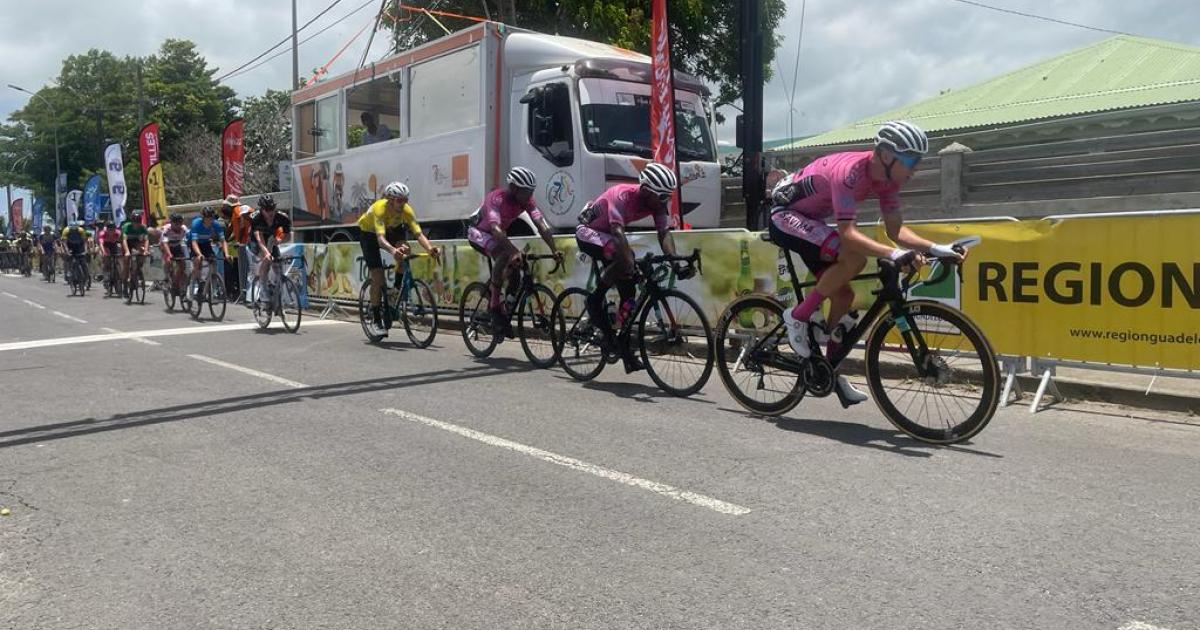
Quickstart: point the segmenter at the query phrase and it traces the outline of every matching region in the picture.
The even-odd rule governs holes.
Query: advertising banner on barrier
[[[151,213],[151,201],[148,194],[147,181],[152,167],[160,162],[159,130],[158,123],[152,123],[145,124],[139,132],[139,152],[143,198],[143,209],[147,215]]]
[[[1000,354],[1129,365],[1187,369],[1200,368],[1200,267],[1192,241],[1200,229],[1200,214],[913,225],[914,231],[936,242],[949,242],[968,236],[982,237],[958,273],[935,285],[919,285],[910,292],[911,297],[940,301],[962,309],[984,332]],[[743,230],[700,230],[673,234],[680,254],[702,249],[703,274],[676,286],[696,298],[712,323],[735,296],[749,292],[773,294],[789,305],[795,303],[781,249]],[[357,243],[305,246],[309,294],[355,300],[366,273]],[[442,306],[455,306],[468,282],[487,280],[486,262],[464,241],[440,241],[447,252],[443,266],[424,258],[414,262],[413,272],[430,283]],[[537,278],[556,292],[571,286],[590,286],[590,264],[579,259],[574,237],[559,236],[556,243],[567,255],[564,271],[548,277],[549,265],[539,266]],[[660,250],[654,233],[635,233],[629,237],[636,254]],[[874,281],[855,282],[856,308],[862,309],[871,304]],[[546,244],[533,237],[512,239],[525,252],[548,253]],[[797,255],[793,256],[801,282],[812,279]]]
[[[223,195],[241,195],[243,190],[245,149],[244,144],[244,121],[240,117],[227,124],[221,135],[222,181]]]
[[[167,209],[167,202],[165,192],[165,182],[163,178],[163,166],[161,162],[152,165],[147,173],[143,195],[149,208],[149,214],[157,219],[159,225],[164,225],[168,222]]]
[[[1200,264],[1196,257],[1195,235],[1200,233],[1200,213],[1030,221],[913,226],[918,233],[937,242],[948,242],[970,233],[982,236],[982,243],[974,249],[963,268],[960,307],[984,330],[998,353],[1138,366],[1191,369],[1200,368]]]
[[[112,217],[115,223],[119,225],[125,221],[125,209],[126,187],[124,176],[122,153],[120,144],[115,143],[108,146],[105,151],[106,171],[110,196]]]
[[[22,230],[24,199],[19,198],[12,201],[9,210],[9,218],[7,230],[10,236]]]
[[[100,191],[101,179],[99,175],[92,175],[85,184],[83,191],[84,219],[85,224],[92,225],[96,222],[100,212]]]

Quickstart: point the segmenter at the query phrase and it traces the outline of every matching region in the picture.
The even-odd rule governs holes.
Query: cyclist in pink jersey
[[[630,350],[628,337],[614,340],[614,331],[604,308],[606,292],[615,284],[621,297],[620,315],[626,318],[632,309],[636,292],[634,256],[625,234],[630,223],[652,216],[663,252],[672,256],[676,254],[670,232],[669,200],[679,184],[673,169],[658,163],[650,163],[642,170],[638,184],[619,184],[611,187],[581,211],[575,236],[580,250],[595,259],[609,263],[597,279],[596,287],[586,300],[587,311],[591,320],[601,331],[610,352],[614,343],[621,353],[626,372],[630,373],[645,368]]]
[[[468,230],[468,239],[474,249],[493,259],[490,281],[490,307],[495,328],[510,338],[509,320],[502,311],[500,295],[507,276],[509,292],[516,292],[519,275],[519,252],[508,238],[507,232],[512,222],[526,214],[560,263],[563,255],[558,251],[550,228],[532,197],[536,186],[536,175],[528,169],[520,166],[511,169],[507,177],[508,188],[497,188],[486,195],[482,205],[473,217],[473,224]],[[505,274],[506,269],[511,273]]]
[[[898,197],[899,190],[912,176],[928,148],[928,137],[919,127],[903,120],[884,123],[876,134],[874,150],[831,154],[817,159],[798,172],[781,180],[771,194],[774,207],[768,229],[776,244],[798,253],[819,281],[797,306],[784,312],[790,344],[798,356],[811,357],[808,330],[810,317],[819,310],[827,297],[830,301],[829,326],[835,326],[850,311],[855,297],[849,281],[864,269],[868,257],[888,258],[905,267],[924,265],[926,252],[937,256],[960,256],[947,245],[939,245],[920,237],[904,225]],[[901,247],[894,247],[878,242],[857,229],[855,221],[859,203],[871,197],[877,198],[888,237]],[[836,390],[843,407],[861,402],[868,397],[853,387],[844,376],[838,376]],[[825,220],[832,216],[837,228],[826,225]],[[831,339],[829,353],[837,350]]]

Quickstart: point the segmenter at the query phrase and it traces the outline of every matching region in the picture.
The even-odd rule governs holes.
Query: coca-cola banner
[[[21,197],[12,201],[10,208],[10,212],[8,230],[9,234],[11,235],[22,230],[23,224],[23,207],[24,201]]]
[[[652,20],[651,49],[652,65],[651,110],[651,145],[654,155],[654,160],[667,166],[678,173],[676,150],[675,119],[673,74],[670,57],[670,40],[666,0],[652,0]],[[677,191],[671,202],[671,217],[676,227],[683,227],[680,223],[679,195]]]
[[[139,133],[139,144],[140,156],[143,209],[148,217],[151,209],[150,195],[146,194],[146,180],[151,168],[160,161],[159,127],[157,123],[149,123],[142,128]]]
[[[228,123],[221,136],[222,148],[222,163],[223,195],[241,195],[243,191],[245,150],[243,142],[244,120],[239,118]]]

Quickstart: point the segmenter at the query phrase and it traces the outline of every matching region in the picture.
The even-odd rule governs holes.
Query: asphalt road
[[[643,374],[627,378],[610,369],[589,385],[575,383],[558,370],[530,370],[510,342],[489,362],[469,357],[455,331],[443,331],[429,350],[415,350],[404,341],[369,347],[356,325],[303,323],[299,335],[248,330],[249,312],[234,307],[220,326],[165,313],[156,294],[142,307],[100,297],[68,298],[65,285],[0,275],[0,504],[12,512],[0,519],[0,628],[754,628],[1200,629],[1200,426],[1183,419],[1138,420],[1086,408],[1054,409],[1032,417],[1023,406],[1004,409],[980,436],[960,447],[928,447],[897,434],[870,403],[844,412],[833,399],[807,400],[784,419],[769,421],[743,414],[715,379],[693,400],[667,398]]]

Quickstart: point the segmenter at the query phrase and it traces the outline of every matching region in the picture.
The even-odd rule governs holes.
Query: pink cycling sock
[[[826,298],[818,291],[814,289],[808,293],[803,301],[796,305],[792,310],[793,317],[801,321],[808,321],[811,316],[821,305]]]

